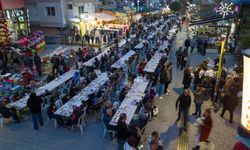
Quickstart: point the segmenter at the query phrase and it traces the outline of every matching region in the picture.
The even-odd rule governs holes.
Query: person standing
[[[129,135],[129,129],[126,123],[126,121],[127,117],[125,113],[121,113],[120,117],[117,124],[117,138],[118,146],[119,144],[118,150],[123,150],[123,147]]]
[[[229,95],[225,95],[223,103],[223,108],[222,112],[220,116],[223,118],[225,112],[227,109],[230,113],[230,121],[228,122],[232,123],[233,121],[233,112],[235,108],[238,104],[238,98],[237,94],[238,94],[240,88],[239,79],[240,78],[234,78],[231,86],[229,90]]]
[[[27,106],[30,110],[32,117],[32,119],[35,131],[36,130],[38,130],[38,120],[41,126],[43,126],[43,122],[41,110],[42,100],[40,96],[37,96],[35,92],[32,92],[29,97],[28,101],[27,102]]]
[[[190,66],[188,69],[187,67],[184,71],[183,82],[182,82],[184,86],[184,89],[189,89],[191,84],[192,79],[192,75],[191,74],[192,69]]]
[[[195,47],[196,43],[196,39],[194,38],[193,38],[190,43],[191,48],[191,52],[192,54]]]
[[[183,129],[186,130],[186,124],[188,116],[188,113],[191,102],[191,97],[189,93],[189,90],[187,89],[185,89],[183,94],[179,96],[179,97],[176,102],[176,110],[177,110],[179,106],[178,117],[176,121],[178,122],[180,120],[181,116],[182,112],[183,113],[184,121],[184,125]]]
[[[180,47],[176,52],[175,54],[177,63],[177,70],[180,65],[181,67],[181,62],[183,61],[181,61],[183,56],[182,47]]]
[[[208,46],[208,40],[206,38],[203,43],[203,48],[202,55],[205,56],[206,54],[206,50]]]
[[[185,40],[185,44],[184,42],[186,48],[188,49],[190,45],[190,38],[189,37]]]
[[[164,99],[163,98],[161,95],[163,94],[165,86],[165,83],[168,82],[168,75],[167,70],[166,70],[164,65],[161,66],[160,75],[159,84],[158,88],[158,92],[157,93],[160,99]]]
[[[202,117],[197,119],[197,120],[199,119],[201,121],[199,125],[198,126],[198,132],[197,136],[196,147],[193,148],[193,150],[199,150],[200,148],[200,142],[206,142],[207,144],[209,143],[208,138],[211,132],[212,126],[213,126],[213,122],[211,116],[211,109],[206,109]]]
[[[40,56],[39,57],[37,53],[35,53],[34,57],[34,61],[37,71],[40,77],[41,76],[42,76],[41,66],[42,64]]]
[[[203,102],[203,98],[204,98],[203,94],[202,90],[203,91],[201,86],[197,86],[197,88],[195,92],[193,93],[194,97],[195,108],[195,112],[191,115],[194,115],[200,117],[201,115],[201,109]]]
[[[169,93],[168,87],[172,80],[172,67],[171,69],[172,65],[170,64],[171,63],[167,64],[165,71],[166,69],[166,80],[165,84],[164,93],[166,93],[167,96]]]

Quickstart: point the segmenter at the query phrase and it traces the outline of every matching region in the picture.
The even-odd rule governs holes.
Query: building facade
[[[29,10],[30,16],[30,21],[32,25],[38,25],[42,27],[57,27],[62,28],[67,27],[71,19],[75,18],[79,18],[81,14],[95,13],[95,0],[25,0],[25,5],[28,10]]]

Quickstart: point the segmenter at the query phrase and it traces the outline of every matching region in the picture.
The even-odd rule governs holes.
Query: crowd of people
[[[156,97],[163,99],[162,94],[168,95],[170,91],[168,88],[172,80],[172,71],[173,63],[168,61],[168,57],[175,39],[175,34],[170,36],[168,31],[176,25],[178,29],[185,20],[178,17],[171,17],[167,15],[150,14],[144,16],[137,22],[131,25],[130,30],[127,34],[126,45],[122,50],[118,46],[117,42],[109,48],[108,52],[104,54],[99,58],[95,57],[102,52],[101,48],[97,51],[92,49],[80,48],[75,52],[75,56],[70,62],[66,62],[62,55],[54,55],[51,57],[52,69],[47,77],[46,82],[48,83],[71,69],[75,64],[75,69],[80,71],[75,73],[72,79],[70,87],[66,87],[61,91],[49,92],[47,89],[43,94],[39,95],[34,92],[35,87],[28,86],[34,76],[34,65],[39,76],[43,75],[41,58],[35,53],[34,56],[29,54],[28,50],[23,58],[15,58],[14,61],[16,67],[23,65],[25,69],[23,73],[23,85],[26,87],[23,95],[18,95],[16,100],[22,96],[29,95],[27,106],[30,110],[35,131],[45,124],[42,115],[47,116],[49,120],[55,120],[60,127],[65,127],[70,128],[78,123],[80,116],[86,112],[89,114],[96,113],[98,117],[104,124],[105,129],[115,131],[119,150],[128,150],[139,149],[142,143],[141,140],[148,122],[157,115],[158,108],[156,104]],[[201,142],[209,142],[209,137],[213,123],[211,116],[211,109],[206,109],[202,113],[202,105],[205,100],[211,99],[212,103],[217,109],[219,100],[223,105],[223,109],[221,115],[222,118],[227,109],[230,113],[230,123],[233,123],[233,112],[238,103],[238,95],[241,87],[240,83],[242,70],[239,65],[233,72],[222,70],[222,76],[218,82],[216,82],[216,74],[213,73],[218,71],[218,59],[213,61],[215,65],[211,66],[209,60],[204,61],[194,70],[187,64],[189,55],[189,49],[192,53],[196,48],[204,57],[208,44],[207,38],[196,36],[191,39],[187,38],[184,43],[185,48],[181,47],[175,52],[177,69],[184,69],[183,82],[183,92],[178,98],[176,102],[176,109],[178,112],[177,123],[183,114],[184,122],[183,130],[187,131],[188,112],[192,103],[191,90],[193,88],[195,111],[193,115],[197,117],[196,124],[198,129],[197,136],[197,141],[195,149],[199,149]],[[136,117],[128,124],[126,123],[127,117],[126,113],[121,113],[118,122],[116,126],[110,124],[110,122],[132,86],[135,78],[139,76],[149,80],[150,84],[146,91]],[[90,83],[98,77],[98,71],[108,73],[108,79],[104,86],[90,95],[87,101],[82,101],[79,107],[74,106],[72,114],[68,118],[55,114],[56,110],[69,101]],[[159,150],[164,149],[158,132],[154,131],[148,139],[146,149],[151,150]],[[121,68],[114,69],[111,65],[141,42],[143,42],[143,48],[135,51],[135,54],[130,57]],[[5,102],[11,102],[8,100],[0,102],[0,112],[4,118],[13,117],[15,122],[20,122],[20,116],[18,116],[16,110],[12,108],[7,108]],[[150,73],[143,71],[146,65],[156,52],[162,53],[162,57],[154,73]],[[85,66],[84,63],[95,56],[93,66]],[[137,35],[134,43],[129,43],[128,37],[133,34]],[[156,33],[155,37],[151,41],[147,37],[152,33]],[[167,42],[168,47],[160,50],[160,46]],[[161,25],[163,27],[159,33],[157,30]],[[151,25],[157,22],[159,22],[155,25]]]

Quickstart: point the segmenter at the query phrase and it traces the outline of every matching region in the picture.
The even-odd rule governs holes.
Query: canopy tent
[[[98,19],[105,21],[112,21],[116,19],[117,18],[113,16],[106,13],[100,12],[102,13],[95,13],[94,16]]]

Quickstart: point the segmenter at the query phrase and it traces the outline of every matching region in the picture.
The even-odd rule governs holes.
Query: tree
[[[173,2],[170,4],[170,8],[172,11],[176,11],[175,12],[180,10],[180,3],[178,2]]]

